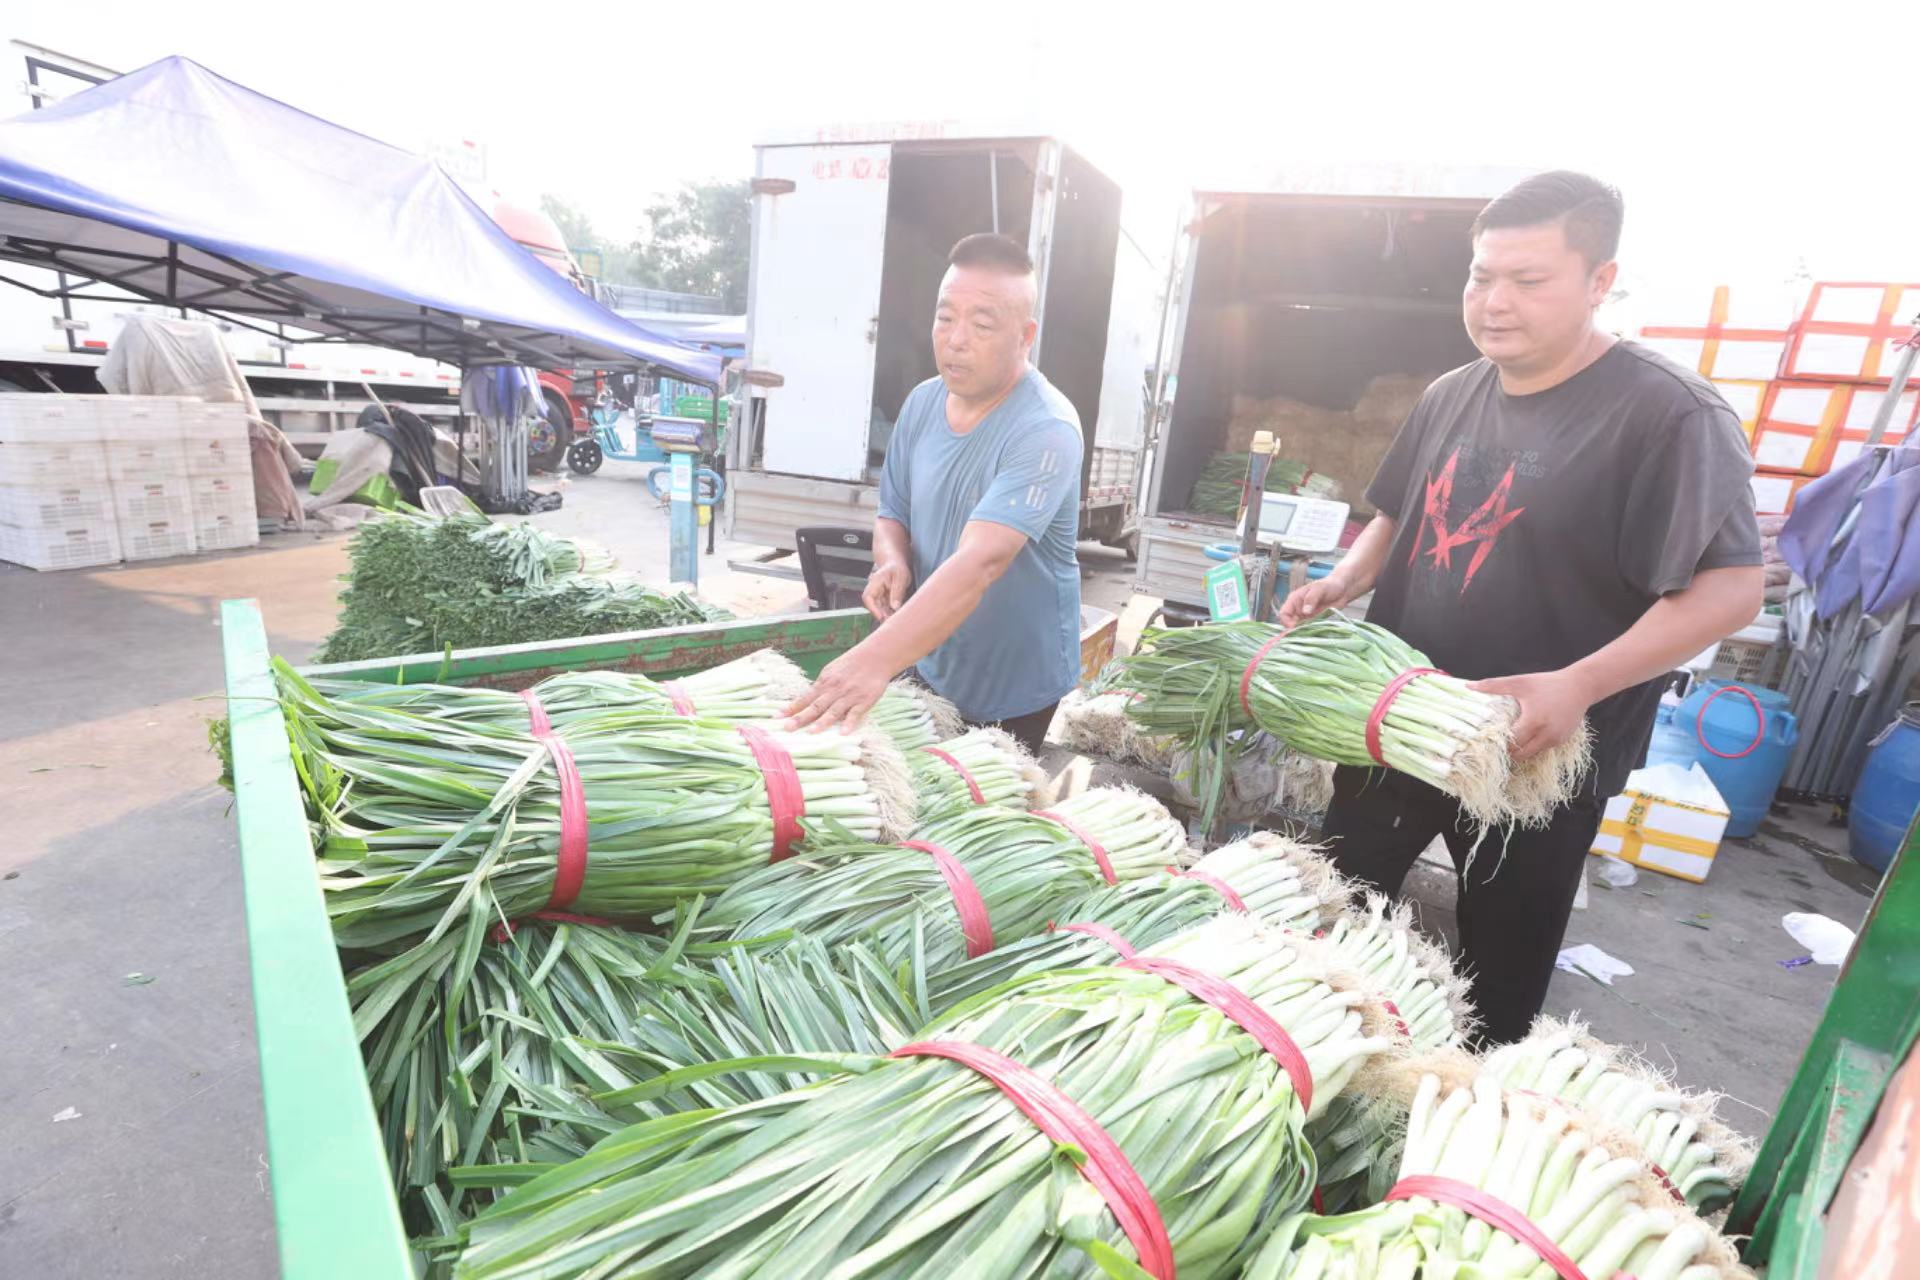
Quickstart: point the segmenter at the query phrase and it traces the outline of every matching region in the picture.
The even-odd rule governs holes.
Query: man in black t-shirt
[[[1586,716],[1595,731],[1595,767],[1580,795],[1543,830],[1490,831],[1469,868],[1476,835],[1451,798],[1403,774],[1341,767],[1324,829],[1342,872],[1395,894],[1412,862],[1436,835],[1445,837],[1459,876],[1460,959],[1471,978],[1487,1044],[1520,1039],[1540,1010],[1605,799],[1618,793],[1646,747],[1664,674],[1752,620],[1763,601],[1760,540],[1748,483],[1752,461],[1736,416],[1704,378],[1595,327],[1594,314],[1614,284],[1623,203],[1614,189],[1581,174],[1553,172],[1528,179],[1490,203],[1472,226],[1474,257],[1464,295],[1465,326],[1484,358],[1437,378],[1410,415],[1366,494],[1377,514],[1332,574],[1289,595],[1280,614],[1287,626],[1374,590],[1368,616],[1425,652],[1436,666],[1519,702],[1512,754],[1520,760],[1567,740]]]

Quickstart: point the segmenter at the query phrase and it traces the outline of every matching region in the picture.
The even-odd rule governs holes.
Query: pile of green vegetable
[[[1187,510],[1194,514],[1219,517],[1228,520],[1236,519],[1246,496],[1251,454],[1243,452],[1213,451],[1209,456],[1190,493]],[[1272,460],[1264,486],[1264,492],[1287,494],[1302,493],[1338,497],[1338,483],[1331,477],[1315,473],[1303,462],[1277,456]]]
[[[321,662],[340,662],[458,648],[483,647],[724,620],[731,615],[681,593],[664,592],[629,579],[609,575],[614,561],[605,551],[525,523],[496,523],[472,512],[444,517],[389,512],[364,522],[349,543],[350,564],[338,624],[317,655]]]

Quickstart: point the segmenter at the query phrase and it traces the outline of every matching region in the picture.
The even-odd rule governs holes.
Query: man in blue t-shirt
[[[956,244],[940,290],[931,336],[939,377],[923,382],[906,399],[885,457],[874,536],[874,567],[862,600],[880,624],[869,637],[826,667],[813,687],[787,710],[795,726],[857,726],[894,677],[912,667],[928,686],[954,703],[968,723],[998,725],[1037,751],[1058,702],[1079,677],[1079,578],[1076,554],[1082,443],[1073,405],[1027,362],[1037,331],[1035,274],[1026,249],[1006,236],[979,234]]]

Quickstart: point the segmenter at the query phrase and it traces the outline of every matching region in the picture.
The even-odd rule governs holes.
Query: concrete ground
[[[223,714],[218,601],[241,595],[261,599],[275,652],[302,662],[331,627],[345,536],[280,535],[247,552],[44,575],[0,564],[0,809],[9,825],[0,863],[0,1132],[0,1277],[270,1277],[276,1267],[234,827],[205,738],[205,721]],[[1628,890],[1597,889],[1568,934],[1630,962],[1637,972],[1606,989],[1579,975],[1557,974],[1550,1008],[1583,1015],[1603,1037],[1641,1047],[1690,1085],[1725,1089],[1748,1105],[1731,1107],[1735,1124],[1758,1135],[1820,1013],[1834,970],[1777,966],[1800,951],[1778,924],[1782,911],[1817,910],[1854,927],[1865,912],[1873,876],[1844,857],[1844,834],[1800,819],[1723,850],[1709,883],[1700,887],[1646,873]],[[611,462],[598,476],[571,482],[563,510],[535,518],[558,531],[596,536],[634,570],[665,579],[665,520],[633,469]],[[706,594],[745,615],[803,607],[799,583],[722,569],[754,549],[725,545],[701,566]],[[1125,613],[1123,636],[1136,632],[1150,606],[1129,600],[1129,566],[1116,552],[1082,549],[1087,603]],[[1412,887],[1429,926],[1444,934],[1450,923],[1450,877],[1421,874]]]

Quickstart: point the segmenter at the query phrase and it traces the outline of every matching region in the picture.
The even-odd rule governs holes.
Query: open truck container
[[[1461,321],[1460,298],[1471,259],[1469,224],[1486,201],[1522,175],[1498,170],[1397,168],[1299,175],[1267,191],[1196,192],[1161,393],[1149,423],[1135,589],[1171,602],[1204,607],[1205,546],[1236,537],[1230,520],[1189,510],[1194,484],[1214,451],[1244,452],[1253,429],[1274,429],[1279,453],[1334,481],[1356,519],[1370,516],[1363,492],[1420,388],[1434,377],[1478,357]]]
[[[952,245],[968,234],[996,230],[1024,243],[1035,261],[1041,299],[1034,364],[1076,406],[1086,442],[1082,475],[1082,534],[1119,546],[1132,531],[1136,450],[1098,447],[1098,441],[1134,439],[1146,352],[1131,375],[1110,376],[1106,367],[1120,236],[1121,194],[1116,184],[1060,140],[1042,137],[947,138],[942,128],[838,130],[756,148],[744,390],[739,427],[730,438],[724,532],[751,544],[792,549],[797,527],[870,527],[886,445],[908,392],[936,372],[930,334],[940,280]]]

